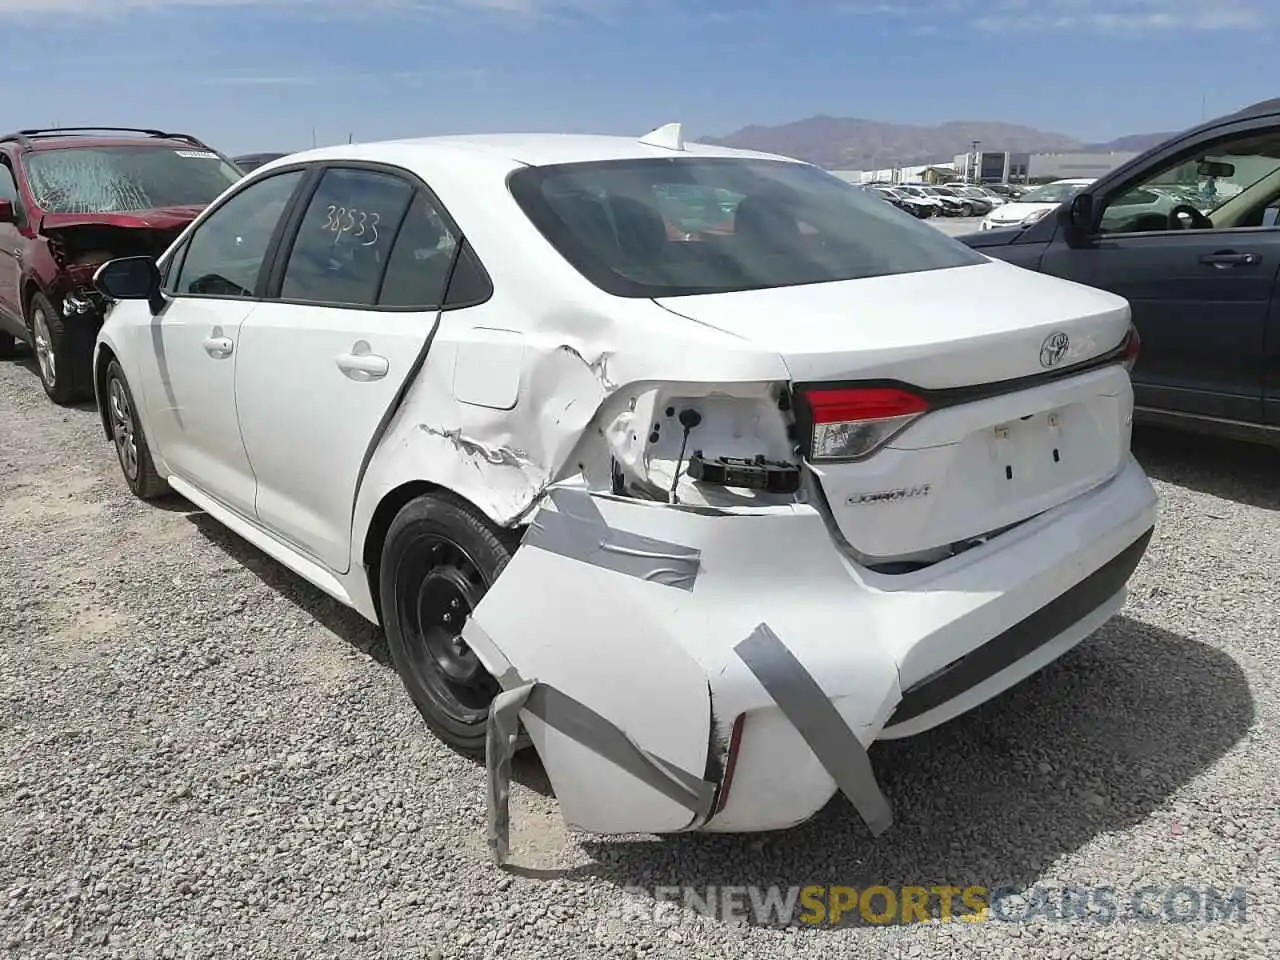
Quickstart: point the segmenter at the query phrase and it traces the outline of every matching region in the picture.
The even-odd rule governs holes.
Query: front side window
[[[547,240],[590,281],[611,294],[628,297],[661,297],[780,287],[925,271],[986,262],[979,254],[935,229],[907,217],[857,187],[812,166],[785,161],[694,157],[579,163],[523,168],[510,176],[510,189],[518,204]]]
[[[1226,229],[1276,226],[1280,205],[1280,131],[1264,132],[1251,131],[1221,140],[1190,155],[1175,158],[1104,201],[1099,231],[1106,234],[1196,229]]]
[[[304,214],[285,269],[280,294],[282,299],[318,303],[365,306],[375,305],[397,234],[414,198],[415,188],[402,178],[378,171],[347,169],[327,169]],[[415,239],[411,256],[428,258],[439,252],[430,241],[441,242],[439,236]]]
[[[33,200],[43,211],[55,213],[130,213],[177,206],[205,206],[242,177],[242,172],[210,151],[151,145],[69,147],[34,151],[27,156],[26,171]]]
[[[185,253],[179,252],[181,263],[172,292],[176,295],[196,295],[240,298],[253,296],[262,265],[276,228],[303,175],[303,171],[291,171],[272,176],[252,184],[223,203],[196,227],[186,244]]]

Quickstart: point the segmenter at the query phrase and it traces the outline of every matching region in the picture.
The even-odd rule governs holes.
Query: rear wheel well
[[[22,286],[21,297],[22,316],[24,321],[30,330],[29,318],[31,303],[36,294],[41,292],[39,285],[35,280],[28,278]]]
[[[93,375],[94,392],[95,398],[103,396],[105,392],[105,382],[107,368],[112,361],[117,359],[109,347],[103,345],[99,352]],[[107,439],[113,438],[109,416],[105,404],[98,403],[98,407],[101,423]]]
[[[383,619],[380,596],[380,566],[383,548],[391,523],[403,507],[411,501],[423,495],[434,494],[444,495],[459,501],[479,517],[486,518],[486,513],[474,503],[441,485],[421,480],[407,482],[387,493],[379,503],[372,516],[365,538],[362,551],[362,562],[365,568],[373,604],[380,625]],[[523,525],[504,529],[500,534],[508,543],[509,548],[514,551],[523,533]]]

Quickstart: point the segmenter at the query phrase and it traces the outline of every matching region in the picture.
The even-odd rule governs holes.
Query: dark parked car
[[[877,185],[870,188],[888,202],[920,219],[927,219],[936,215],[938,207],[900,192],[891,187]]]
[[[98,267],[110,259],[136,255],[159,256],[210,201],[243,176],[231,161],[192,136],[131,128],[64,128],[47,130],[24,130],[0,138],[0,356],[12,356],[19,340],[34,347],[43,388],[52,400],[62,405],[94,394],[90,368],[94,342],[108,303],[91,282]]]
[[[1133,372],[1137,420],[1280,445],[1280,100],[1270,100],[1196,126],[1149,150],[1091,184],[1049,215],[1031,225],[964,235],[960,239],[989,256],[1120,294],[1129,300],[1143,347]]]
[[[246,174],[259,167],[289,154],[281,153],[265,152],[240,155],[233,158],[234,163]]]

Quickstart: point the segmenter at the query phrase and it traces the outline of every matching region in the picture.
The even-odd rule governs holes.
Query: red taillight
[[[904,389],[888,387],[868,387],[864,388],[822,388],[806,390],[803,395],[812,425],[809,459],[815,462],[858,459],[868,456],[929,409],[926,399]]]
[[[731,785],[742,738],[746,713],[737,715],[733,723],[720,786],[713,813],[717,814],[723,810],[726,804]]]
[[[1141,338],[1136,326],[1131,325],[1128,335],[1125,342],[1124,361],[1127,370],[1132,372],[1138,358],[1141,348]]]

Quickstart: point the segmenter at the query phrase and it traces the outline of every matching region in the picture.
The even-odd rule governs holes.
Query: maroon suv
[[[230,160],[189,135],[128,128],[61,128],[23,131],[0,138],[0,356],[12,355],[20,339],[34,347],[42,382],[49,397],[61,405],[92,395],[91,360],[95,337],[107,304],[91,283],[97,268],[109,259],[137,255],[159,256],[208,203],[244,175]]]

